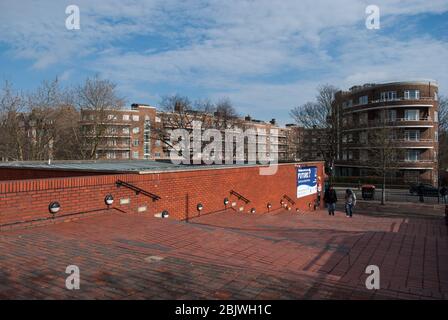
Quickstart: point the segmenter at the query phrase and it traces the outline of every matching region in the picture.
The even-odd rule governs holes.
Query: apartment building
[[[169,130],[177,129],[182,121],[182,128],[192,131],[191,120],[201,120],[204,124],[202,131],[211,128],[218,128],[224,138],[224,129],[219,122],[218,116],[214,114],[183,113],[159,111],[153,106],[138,104],[132,104],[131,109],[117,110],[104,110],[100,112],[89,110],[81,110],[81,124],[86,140],[97,144],[95,159],[141,159],[164,160],[171,159],[172,144],[164,142],[170,141]],[[283,162],[297,160],[296,144],[297,144],[295,130],[278,126],[273,118],[270,122],[253,119],[249,116],[242,118],[230,119],[233,126],[242,130],[253,129],[253,133],[245,136],[244,147],[245,160],[254,159],[258,151],[260,146],[266,147],[268,157],[270,157],[269,151],[275,144],[278,154],[278,161]],[[191,143],[190,154],[193,155],[193,148]],[[225,150],[225,140],[221,149]],[[180,117],[184,119],[175,119]]]
[[[390,145],[396,156],[389,178],[401,183],[420,182],[426,182],[436,185],[438,176],[438,84],[434,81],[407,81],[377,84],[368,84],[353,87],[348,91],[340,91],[335,96],[334,108],[338,108],[341,114],[340,129],[340,147],[336,167],[336,175],[344,177],[359,177],[374,176],[377,164],[373,160],[380,147],[373,142],[378,132],[387,132]]]
[[[148,105],[133,104],[130,109],[116,110],[111,109],[99,111],[91,110],[81,110],[81,125],[88,145],[97,144],[95,158],[100,159],[153,159],[162,155],[163,152],[161,144],[151,138],[153,128],[159,124],[160,120],[156,115],[156,108]]]

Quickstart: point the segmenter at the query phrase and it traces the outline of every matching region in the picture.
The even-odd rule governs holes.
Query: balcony
[[[435,141],[432,139],[420,138],[416,140],[412,140],[403,138],[390,139],[394,146],[398,148],[433,148]],[[372,142],[367,140],[368,141],[352,141],[342,142],[343,148],[354,149],[376,149]]]
[[[420,156],[415,159],[405,158],[400,158],[394,161],[394,168],[401,169],[418,169],[416,168],[433,169],[437,164],[436,160],[430,157],[424,156]],[[343,166],[364,167],[371,168],[378,167],[378,164],[375,163],[374,159],[340,159],[336,161],[336,165]]]
[[[387,119],[383,120],[379,119],[366,121],[360,121],[357,123],[352,121],[343,125],[343,130],[363,129],[368,128],[394,127],[405,127],[420,126],[430,127],[434,126],[434,120],[430,117],[422,117],[417,120],[409,118],[405,118]]]
[[[433,97],[421,97],[418,99],[409,99],[402,97],[396,97],[398,98],[390,99],[383,99],[371,100],[367,102],[369,103],[361,103],[361,104],[357,102],[349,106],[343,107],[343,109],[348,109],[356,107],[365,106],[377,105],[382,104],[397,104],[403,101],[409,102],[411,104],[420,103],[418,102],[432,103],[435,101]]]

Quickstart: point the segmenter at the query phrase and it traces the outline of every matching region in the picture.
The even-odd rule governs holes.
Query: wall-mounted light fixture
[[[203,210],[203,205],[200,203],[197,204],[197,209],[199,212]]]
[[[225,206],[227,206],[229,203],[230,202],[228,198],[224,198],[224,202],[223,200]]]
[[[267,204],[267,208],[269,211],[272,207],[272,204],[270,203]]]
[[[110,194],[109,194],[105,196],[104,200],[106,205],[109,206],[113,204],[114,200],[113,196]]]
[[[161,216],[163,218],[168,218],[169,216],[169,212],[167,210],[163,210],[165,211],[162,211]]]
[[[49,210],[51,214],[55,214],[60,211],[61,206],[60,206],[59,202],[54,201],[56,202],[51,202],[49,206]]]
[[[254,214],[256,212],[255,208],[251,208],[250,212]]]

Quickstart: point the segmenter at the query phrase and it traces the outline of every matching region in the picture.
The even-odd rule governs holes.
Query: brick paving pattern
[[[441,219],[356,215],[351,220],[338,211],[334,218],[321,211],[304,214],[287,212],[259,215],[225,212],[208,215],[185,222],[154,218],[148,215],[132,215],[110,210],[87,218],[74,221],[25,229],[0,232],[0,299],[448,299],[448,245],[447,228]],[[72,291],[65,289],[66,269],[67,265],[78,265],[81,275],[81,289]],[[381,290],[367,290],[365,268],[369,265],[379,265]]]

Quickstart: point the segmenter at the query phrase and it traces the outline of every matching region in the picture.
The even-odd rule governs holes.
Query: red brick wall
[[[234,168],[177,172],[171,172],[152,174],[123,174],[95,176],[7,181],[0,182],[0,225],[27,221],[49,217],[48,206],[51,201],[58,201],[61,205],[61,209],[58,215],[89,212],[106,208],[104,197],[109,193],[113,195],[115,200],[113,206],[128,213],[137,214],[137,208],[146,204],[147,208],[146,213],[154,214],[167,209],[170,214],[170,218],[183,219],[199,215],[196,207],[199,202],[205,207],[201,214],[224,210],[223,201],[225,197],[237,202],[237,208],[243,205],[245,214],[249,212],[251,208],[255,208],[257,213],[267,213],[267,202],[273,203],[272,210],[279,209],[281,199],[285,193],[297,203],[291,209],[312,210],[315,195],[296,200],[296,164],[279,165],[277,173],[271,176],[265,176],[259,175],[259,167]],[[114,183],[119,179],[135,185],[152,193],[159,195],[162,199],[155,202],[141,194],[136,196],[135,192],[124,187],[117,188]],[[247,205],[229,193],[233,189],[252,201]],[[306,163],[318,166],[318,175],[323,176],[322,163]],[[120,205],[120,198],[129,198],[131,203]]]

